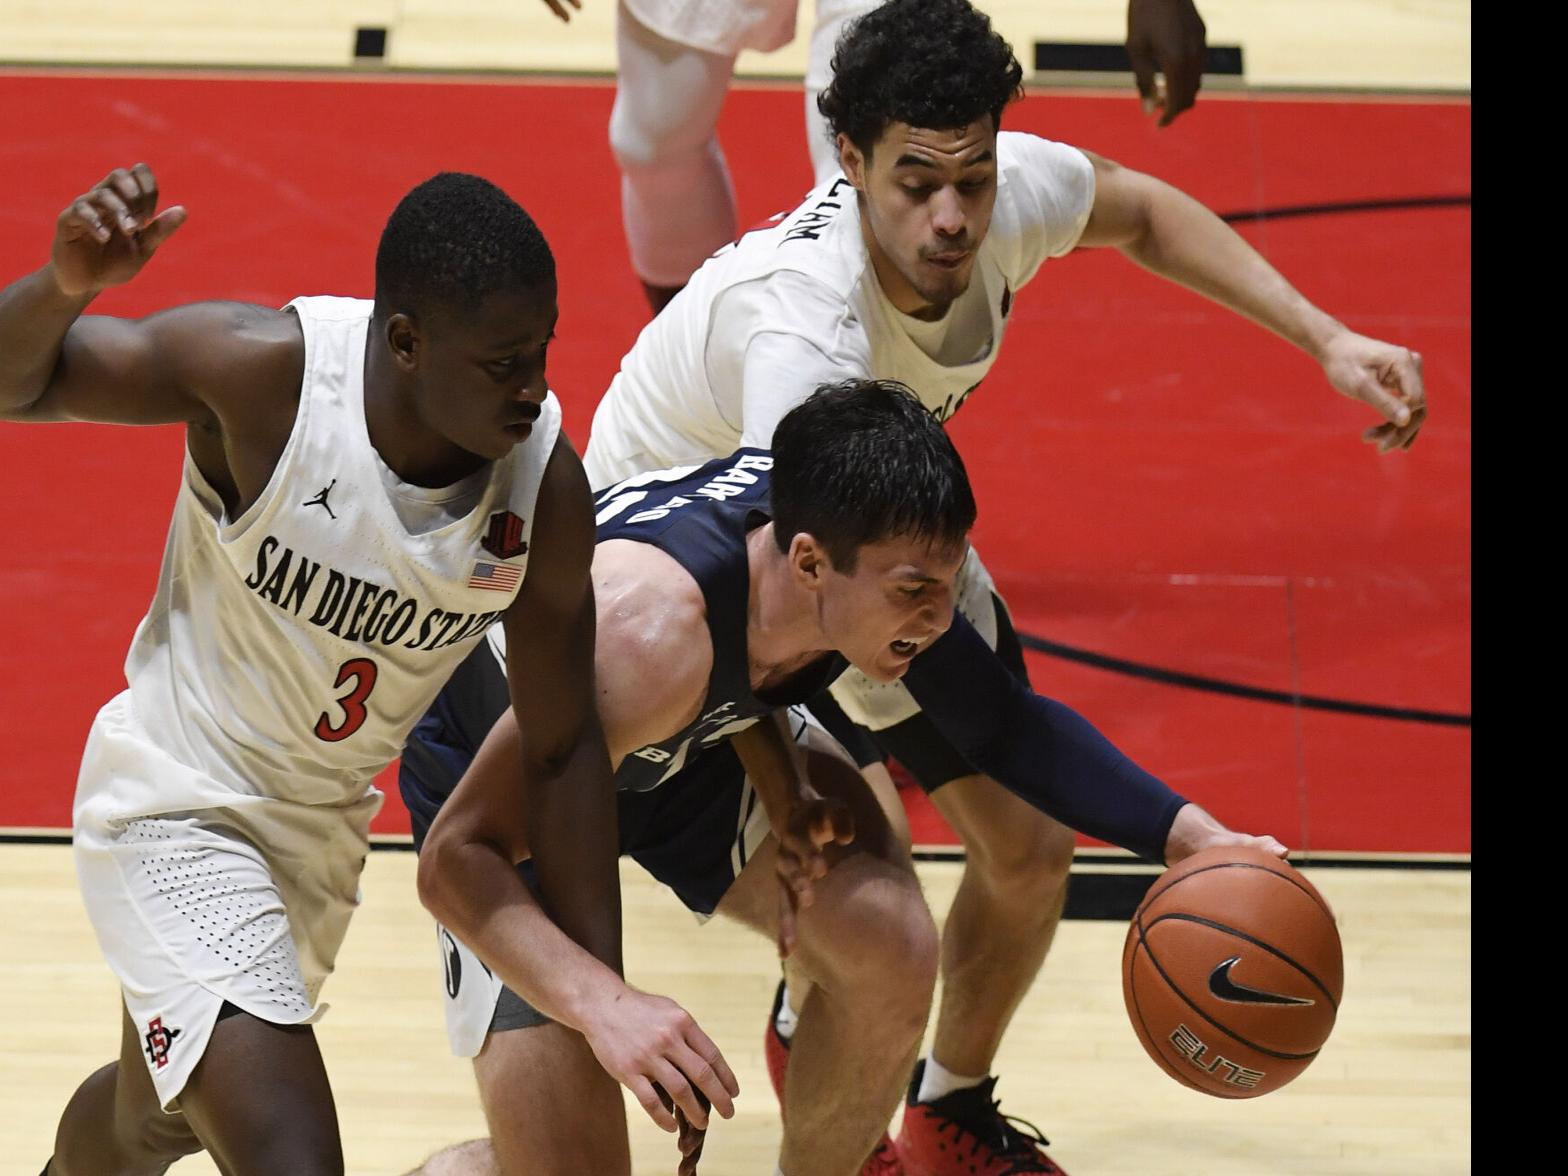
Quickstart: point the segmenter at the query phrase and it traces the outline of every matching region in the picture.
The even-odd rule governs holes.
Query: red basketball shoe
[[[1049,1143],[1032,1123],[1000,1113],[999,1101],[992,1097],[997,1078],[989,1077],[977,1086],[959,1090],[927,1103],[916,1102],[924,1067],[924,1060],[917,1064],[896,1146],[906,1176],[1066,1176],[1042,1149]]]
[[[764,1040],[764,1053],[767,1072],[782,1112],[784,1104],[784,1086],[789,1054],[789,1045],[778,1032],[777,1022],[785,994],[785,983],[781,980],[778,984],[767,1024]]]
[[[790,1047],[777,1031],[777,1021],[784,997],[785,984],[779,981],[764,1037],[764,1052],[767,1071],[782,1112],[784,1104],[784,1087]],[[905,1170],[893,1140],[885,1133],[861,1170],[860,1176],[905,1176]]]

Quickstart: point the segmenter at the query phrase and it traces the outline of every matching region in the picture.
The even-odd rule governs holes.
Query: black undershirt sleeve
[[[1176,814],[1187,801],[1129,759],[1070,707],[1039,695],[1012,674],[963,616],[956,613],[950,631],[914,659],[903,680],[924,713],[969,761],[1019,797],[1077,831],[1116,844],[1153,861],[1163,863],[1165,843]]]

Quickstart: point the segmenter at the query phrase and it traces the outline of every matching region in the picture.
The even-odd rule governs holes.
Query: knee
[[[1074,835],[1071,829],[1044,815],[1031,810],[1032,819],[987,827],[966,841],[966,874],[978,881],[989,891],[1000,896],[1034,900],[1059,894],[1066,886],[1074,852]]]
[[[717,148],[717,143],[713,128],[673,123],[651,116],[651,112],[632,112],[631,104],[617,100],[609,123],[609,144],[622,172],[648,171],[663,166],[685,164]]]
[[[880,876],[849,888],[849,894],[825,913],[817,953],[822,961],[823,982],[848,996],[864,997],[889,1012],[902,1001],[922,1022],[939,968],[940,939],[936,926],[912,873],[878,864]],[[899,978],[897,985],[888,983],[893,975]]]

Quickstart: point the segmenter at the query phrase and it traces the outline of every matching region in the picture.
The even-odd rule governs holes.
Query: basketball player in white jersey
[[[862,375],[903,380],[944,421],[966,402],[995,362],[1015,300],[1044,264],[1079,247],[1107,247],[1266,326],[1317,359],[1334,390],[1368,405],[1382,420],[1363,435],[1382,452],[1410,447],[1426,415],[1419,355],[1354,333],[1311,304],[1219,218],[1173,187],[1071,146],[999,129],[1003,108],[1017,95],[1022,72],[1010,48],[966,0],[892,0],[852,24],[837,46],[822,109],[837,137],[843,174],[817,187],[799,207],[719,252],[642,332],[597,410],[585,459],[591,485],[601,488],[630,475],[769,444],[776,422],[818,384]],[[871,684],[851,671],[832,691],[841,708],[914,773],[968,849],[964,879],[944,931],[943,992],[931,1055],[918,1071],[898,1145],[915,1176],[949,1171],[939,1145],[957,1132],[984,1152],[977,1173],[1060,1170],[1010,1130],[995,1105],[989,1071],[1007,1024],[1042,963],[1060,914],[1073,843],[1067,830],[1004,793],[945,745],[900,686]],[[988,575],[972,554],[960,587],[959,608],[1022,674],[1022,653]]]
[[[617,94],[610,125],[610,142],[621,170],[623,223],[632,263],[654,312],[659,311],[705,259],[737,235],[735,194],[715,128],[740,51],[773,52],[794,39],[798,0],[619,0],[616,14]],[[1162,127],[1193,103],[1200,83],[1206,30],[1191,0],[1129,0],[1127,46],[1147,112],[1160,111]],[[831,79],[830,56],[846,23],[876,6],[881,0],[816,0],[805,81],[806,134],[817,183],[837,173],[840,158],[815,100]],[[562,21],[570,18],[563,0],[545,0]]]
[[[187,451],[156,595],[126,658],[128,688],[98,712],[80,770],[72,824],[85,905],[123,995],[121,1056],[82,1083],[61,1117],[49,1176],[152,1173],[204,1147],[222,1171],[287,1176],[344,1171],[332,1095],[311,1026],[325,1008],[317,1000],[356,903],[370,820],[384,799],[372,784],[452,670],[497,619],[512,635],[508,678],[543,800],[531,816],[552,827],[614,815],[607,757],[592,704],[592,504],[545,377],[545,355],[557,315],[553,257],[535,224],[503,191],[472,175],[442,174],[412,190],[391,214],[377,250],[375,301],[300,297],[281,310],[218,301],[177,307],[137,321],[82,315],[98,291],[130,280],[187,217],[181,206],[158,213],[155,175],[143,164],[115,171],[61,212],[48,264],[0,291],[0,420],[185,424]],[[617,902],[614,853],[545,884],[585,943],[616,967],[619,944],[585,930],[572,896]]]

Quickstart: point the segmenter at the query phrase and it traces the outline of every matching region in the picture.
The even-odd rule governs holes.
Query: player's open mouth
[[[917,642],[906,640],[896,640],[891,643],[891,648],[901,657],[913,657],[919,647]]]

